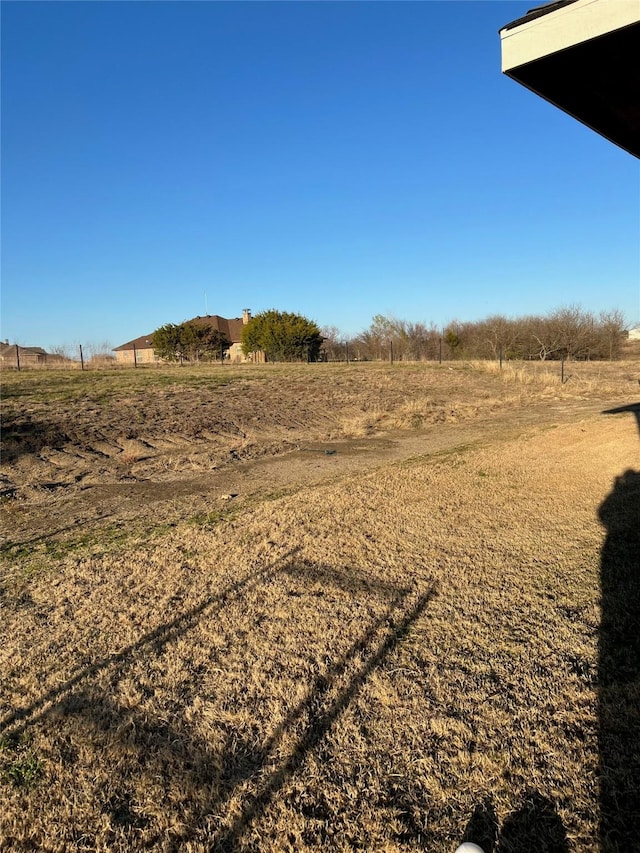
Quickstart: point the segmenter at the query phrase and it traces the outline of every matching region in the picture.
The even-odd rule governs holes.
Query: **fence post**
[[[134,368],[137,368],[137,349],[135,343],[134,342],[133,346]]]
[[[439,339],[439,364],[442,364],[442,336],[440,336]]]
[[[346,359],[346,363],[349,364],[349,352],[348,341],[345,342]]]
[[[79,349],[81,365],[81,369],[83,372],[85,368],[84,365],[84,359],[83,354],[82,345],[79,345]]]
[[[561,384],[564,384],[564,368],[565,358],[564,354],[562,354],[561,359]]]
[[[502,346],[500,346],[499,349],[499,364],[500,370],[502,370],[503,354]]]
[[[393,350],[393,342],[391,339],[390,344],[390,362],[393,366],[394,361]]]
[[[20,345],[16,344],[16,354],[17,370],[19,371],[21,370],[19,352],[19,346]]]

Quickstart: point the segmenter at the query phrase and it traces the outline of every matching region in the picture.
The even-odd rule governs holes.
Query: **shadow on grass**
[[[374,670],[380,666],[424,612],[433,595],[433,589],[419,595],[413,590],[401,590],[385,609],[329,668],[310,683],[306,696],[292,708],[264,741],[248,722],[245,726],[221,720],[216,726],[223,733],[224,749],[214,749],[185,721],[179,709],[171,721],[119,705],[101,691],[90,689],[64,697],[49,712],[56,733],[71,728],[84,747],[90,745],[97,754],[103,754],[115,771],[94,792],[109,823],[105,844],[138,840],[144,831],[144,846],[161,845],[166,851],[178,851],[190,842],[218,851],[237,850],[246,832],[330,730]],[[141,792],[148,794],[155,789],[165,798],[157,806],[163,810],[169,829],[160,829],[141,801]],[[66,760],[73,763],[78,756],[70,753]]]
[[[529,851],[539,853],[569,853],[568,839],[562,822],[552,801],[533,790],[526,793],[521,806],[506,819],[502,827],[495,853],[524,853]]]
[[[404,592],[390,607],[349,649],[343,657],[334,663],[326,674],[317,678],[307,697],[288,717],[268,743],[255,771],[264,766],[266,757],[273,751],[282,736],[304,712],[307,721],[287,756],[276,763],[269,772],[260,774],[257,790],[250,799],[245,799],[240,806],[240,812],[216,838],[214,849],[218,851],[234,851],[253,822],[258,819],[287,781],[302,766],[310,752],[317,748],[372,673],[380,666],[407,634],[413,625],[424,613],[435,592],[433,588],[416,597],[412,604],[407,602],[397,616],[393,618],[393,611],[406,600],[408,593]],[[360,661],[337,688],[334,688],[352,661]],[[386,629],[380,636],[380,629],[383,625]]]
[[[354,594],[372,592],[383,595],[393,595],[399,592],[397,585],[390,582],[386,582],[368,575],[355,568],[348,567],[338,568],[305,561],[297,561],[288,563],[283,569],[283,574],[306,584],[317,584],[323,587],[330,587],[339,589],[345,592]]]
[[[613,489],[599,508],[599,518],[607,532],[601,555],[601,621],[599,643],[599,675],[600,831],[601,850],[605,853],[638,849],[640,844],[640,471],[629,469],[616,479]],[[640,434],[640,402],[610,410],[603,414],[634,414]]]
[[[487,798],[475,808],[464,833],[462,841],[474,843],[482,848],[483,853],[494,853],[498,829],[498,819],[491,799]]]
[[[115,848],[160,846],[167,851],[178,851],[190,842],[220,851],[235,850],[281,789],[319,746],[373,672],[380,667],[424,613],[435,592],[434,588],[397,587],[351,570],[295,561],[296,548],[272,565],[248,575],[116,653],[75,671],[66,681],[27,706],[13,711],[1,722],[16,743],[36,721],[47,724],[54,759],[68,766],[97,762],[91,797],[104,816],[99,842]],[[215,724],[216,742],[205,740],[185,713],[199,693],[197,677],[182,685],[161,714],[114,700],[116,686],[141,657],[160,656],[168,644],[177,642],[204,617],[209,619],[235,598],[278,577],[286,576],[338,589],[372,594],[385,603],[350,645],[332,660],[319,659],[303,698],[287,710],[283,720],[262,734],[246,705],[235,706],[233,696],[228,719],[223,711]],[[107,689],[94,677],[106,669],[112,689]]]
[[[628,470],[617,479],[614,488],[600,507],[599,517],[607,532],[601,558],[601,619],[599,649],[599,723],[600,773],[600,826],[602,851],[638,850],[640,830],[640,472]]]
[[[103,849],[148,849],[177,850],[186,825],[199,820],[211,800],[210,792],[219,790],[223,773],[220,757],[210,745],[186,726],[178,715],[169,719],[147,714],[114,702],[112,697],[88,684],[86,689],[65,697],[48,711],[53,751],[64,765],[73,766],[79,762],[79,750],[83,753],[82,765],[93,754],[94,771],[90,796],[103,816],[99,846]],[[84,835],[92,850],[98,839]],[[77,832],[79,827],[71,825],[70,833]],[[160,811],[166,821],[157,820]]]
[[[84,667],[79,667],[60,685],[44,693],[40,698],[26,706],[13,710],[0,720],[0,727],[4,729],[11,727],[11,736],[17,736],[28,725],[33,723],[46,712],[46,706],[100,672],[112,668],[117,669],[119,678],[123,676],[129,666],[134,665],[139,655],[160,654],[164,647],[178,639],[197,624],[198,620],[205,614],[211,615],[215,610],[220,609],[236,596],[251,589],[277,575],[287,562],[299,550],[297,547],[292,549],[278,562],[250,574],[223,589],[216,595],[205,598],[199,604],[150,632],[146,633],[137,641],[112,654]]]
[[[496,813],[490,797],[477,806],[465,830],[462,841],[469,842],[479,845],[484,853],[545,853],[569,853],[569,843],[564,826],[552,801],[535,790],[531,789],[524,792],[520,806],[507,817],[500,830]]]
[[[631,413],[635,416],[639,431],[640,433],[640,402],[605,410],[602,414],[612,415],[626,413]]]

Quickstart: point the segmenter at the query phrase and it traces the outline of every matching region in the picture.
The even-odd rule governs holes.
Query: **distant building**
[[[6,340],[0,343],[0,365],[3,367],[18,367],[43,366],[47,364],[54,364],[64,360],[61,356],[48,353],[41,347],[24,347],[17,344],[11,344]]]
[[[156,363],[160,361],[155,355],[152,345],[151,338],[151,334],[141,336],[133,340],[127,342],[114,349],[116,356],[116,362],[124,364],[133,364]]]
[[[202,326],[210,326],[231,343],[227,351],[227,359],[233,363],[239,363],[251,361],[264,361],[263,353],[256,353],[251,358],[244,355],[241,345],[243,327],[251,320],[251,313],[249,309],[244,309],[242,317],[229,319],[216,315],[197,316],[186,322]],[[158,363],[162,361],[154,353],[152,342],[152,334],[147,334],[125,343],[114,349],[118,363],[127,364],[141,364]]]

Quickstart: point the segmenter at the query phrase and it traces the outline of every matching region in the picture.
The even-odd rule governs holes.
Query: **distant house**
[[[628,330],[628,340],[635,341],[640,341],[640,327],[639,327]]]
[[[198,316],[186,322],[202,326],[209,326],[218,332],[231,343],[227,351],[227,359],[234,363],[238,363],[256,360],[264,360],[261,353],[256,354],[255,359],[246,357],[242,351],[241,343],[243,327],[251,320],[251,311],[245,308],[242,317],[230,319],[215,315]],[[148,334],[123,344],[114,349],[118,363],[127,364],[141,364],[158,363],[162,361],[154,353],[152,342],[152,334]]]
[[[152,334],[141,336],[133,340],[127,342],[114,349],[117,363],[126,364],[132,364],[157,363],[161,360],[155,356],[151,340]]]
[[[12,367],[43,366],[47,364],[52,364],[63,361],[62,357],[48,353],[42,347],[25,347],[15,344],[11,344],[6,340],[0,343],[0,365],[3,367]]]

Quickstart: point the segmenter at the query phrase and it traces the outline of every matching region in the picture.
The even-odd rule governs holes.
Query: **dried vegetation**
[[[637,554],[640,511],[638,436],[633,411],[601,416],[604,406],[634,404],[637,365],[572,367],[569,383],[529,372],[493,374],[480,364],[447,369],[324,365],[249,370],[147,371],[103,375],[11,376],[6,383],[7,450],[5,476],[0,713],[0,845],[3,850],[188,851],[453,851],[474,812],[500,833],[495,852],[628,850],[640,818],[637,692],[639,683]],[[271,468],[251,468],[258,485],[235,497],[199,477],[206,463],[228,480],[235,466],[316,441],[337,452],[328,474],[313,453],[276,488]],[[406,429],[409,452],[356,469],[340,465],[349,437]],[[68,530],[42,535],[43,505],[50,514],[66,512]],[[138,488],[137,515],[129,498],[118,511],[114,493]],[[452,446],[435,438],[464,422]],[[42,488],[54,464],[62,487]],[[196,470],[199,492],[180,490]],[[517,414],[534,405],[538,418],[520,421]]]

